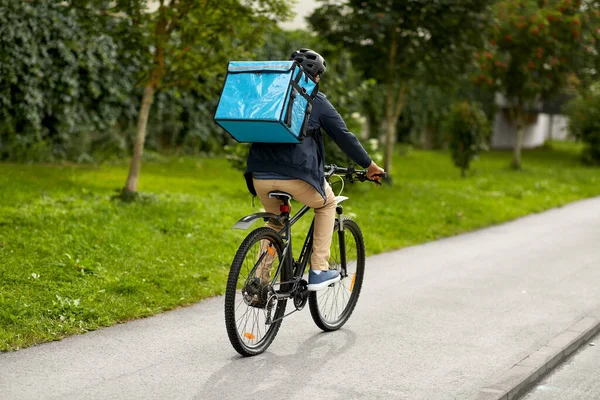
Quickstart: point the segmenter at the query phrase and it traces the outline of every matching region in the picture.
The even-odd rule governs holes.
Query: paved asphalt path
[[[600,336],[596,336],[591,342],[594,346],[586,345],[577,353],[563,365],[559,367],[540,383],[527,395],[522,398],[522,400],[597,400],[600,396],[600,376],[598,372],[600,365]]]
[[[240,358],[228,342],[223,320],[223,297],[213,298],[187,308],[12,353],[0,354],[0,399],[262,399],[276,397],[290,399],[469,399],[515,364],[600,305],[600,197],[491,228],[369,258],[363,291],[354,314],[342,331],[322,334],[311,320],[308,309],[290,316],[283,324],[275,341],[264,355],[246,359]]]

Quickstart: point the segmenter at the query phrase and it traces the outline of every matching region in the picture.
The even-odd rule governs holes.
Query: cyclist
[[[357,164],[367,169],[367,177],[378,182],[384,170],[371,159],[359,141],[347,128],[345,122],[323,93],[319,92],[314,99],[308,123],[308,134],[301,144],[275,144],[253,143],[249,153],[245,175],[248,188],[252,195],[258,196],[266,212],[279,214],[280,201],[269,197],[270,191],[281,191],[291,194],[295,200],[314,209],[315,213],[314,239],[308,283],[308,290],[320,290],[340,280],[339,271],[329,269],[330,248],[335,220],[335,195],[324,177],[324,148],[321,128],[327,133],[347,156]],[[298,62],[317,83],[326,70],[326,62],[321,55],[311,49],[301,49],[293,52],[290,59]],[[264,285],[270,281],[270,271],[273,261],[272,257],[264,260],[258,267],[257,276]],[[266,226],[279,231],[282,227],[270,221]]]

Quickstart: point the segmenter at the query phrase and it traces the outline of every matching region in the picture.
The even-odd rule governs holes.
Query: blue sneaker
[[[308,291],[317,291],[323,289],[336,282],[340,281],[340,276],[338,270],[331,270],[323,271],[317,275],[312,269],[309,273],[308,286]]]

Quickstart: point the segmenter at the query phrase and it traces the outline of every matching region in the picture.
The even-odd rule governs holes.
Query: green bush
[[[83,161],[89,159],[90,143],[89,131],[105,131],[118,120],[126,107],[135,81],[133,75],[120,65],[118,42],[104,32],[98,18],[94,10],[77,11],[58,2],[20,2],[0,0],[0,130],[0,160],[37,161],[64,159]]]
[[[483,150],[487,150],[487,144],[491,131],[490,124],[484,112],[478,104],[462,101],[452,105],[448,114],[444,122],[444,131],[448,138],[448,142],[454,164],[461,170],[461,176],[465,176],[472,160],[476,158],[479,152]]]
[[[37,162],[67,160],[78,162],[103,161],[127,158],[133,146],[142,90],[137,84],[144,59],[130,42],[135,40],[135,28],[129,25],[124,18],[111,18],[101,13],[101,2],[23,2],[8,0],[0,0],[0,160]],[[148,123],[146,148],[150,150],[200,155],[221,154],[225,136],[212,121],[218,97],[215,93],[197,93],[192,90],[179,91],[175,88],[167,88],[156,93]]]
[[[229,161],[231,166],[235,169],[239,171],[245,171],[247,163],[247,160],[250,148],[250,144],[246,143],[237,143],[233,142],[233,143],[224,146],[225,158]]]
[[[568,129],[570,134],[585,144],[582,156],[582,160],[585,164],[600,166],[600,87],[596,86],[595,90],[593,89],[581,96],[571,101],[566,108],[566,113],[569,117]]]
[[[227,141],[228,135],[217,125],[213,121],[214,115],[219,97],[207,98],[194,91],[165,90],[156,94],[149,120],[146,142],[146,148],[162,151],[177,151],[184,154],[199,155],[215,155],[223,152],[223,146]]]

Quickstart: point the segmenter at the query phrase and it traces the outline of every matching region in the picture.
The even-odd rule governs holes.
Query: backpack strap
[[[285,117],[284,121],[286,125],[290,129],[292,125],[292,111],[294,103],[296,97],[297,89],[292,85],[291,93],[287,108]]]
[[[292,88],[290,98],[286,112],[284,121],[287,126],[291,129],[292,121],[292,111],[295,100],[298,94],[305,98],[308,104],[306,109],[304,118],[300,132],[300,140],[307,136],[308,119],[312,110],[312,102],[313,98],[307,93],[305,89],[299,86],[299,83],[302,77],[305,73],[301,67],[300,71],[296,77],[291,83]]]
[[[302,88],[298,85],[304,72],[302,68],[300,68],[298,73],[295,79],[291,83],[291,93],[290,98],[286,112],[286,115],[284,121],[287,126],[291,128],[292,122],[292,111],[295,99],[298,93],[302,93]]]
[[[310,137],[314,137],[314,135],[315,131],[311,130],[312,131],[308,131],[308,122],[312,109],[312,100],[310,100],[307,105],[307,106],[304,117],[300,132],[300,140],[310,135]]]

